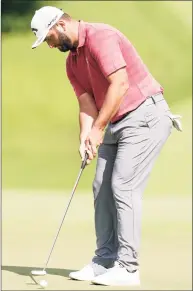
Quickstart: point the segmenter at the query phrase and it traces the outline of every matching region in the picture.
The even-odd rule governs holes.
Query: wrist
[[[97,122],[97,121],[93,124],[93,128],[96,128],[98,130],[104,131],[104,130],[106,126],[106,124],[101,122]]]
[[[84,144],[85,143],[85,139],[81,138],[79,140],[80,144]]]
[[[79,139],[80,143],[85,143],[85,141],[89,133],[88,131],[87,133],[83,133],[79,135]]]

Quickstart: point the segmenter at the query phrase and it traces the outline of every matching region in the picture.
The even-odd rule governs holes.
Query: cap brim
[[[45,32],[47,33],[44,34],[44,36],[42,36],[36,40],[34,44],[32,45],[32,49],[36,48],[38,46],[44,41],[47,35],[49,30]]]

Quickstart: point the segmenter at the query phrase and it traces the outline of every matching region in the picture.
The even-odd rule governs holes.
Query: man
[[[171,114],[168,106],[163,96],[163,89],[150,73],[138,54],[134,47],[122,33],[109,25],[83,22],[75,20],[61,10],[54,7],[43,7],[35,13],[31,23],[32,30],[36,34],[37,39],[32,48],[38,47],[45,40],[50,48],[56,48],[63,52],[70,51],[66,64],[67,74],[78,100],[80,111],[79,115],[80,127],[80,153],[83,160],[86,151],[89,155],[88,164],[96,157],[98,150],[98,157],[95,178],[93,184],[95,215],[95,224],[97,249],[91,262],[79,271],[70,273],[69,277],[73,279],[91,281],[96,284],[107,285],[139,285],[139,254],[141,219],[142,196],[146,183],[155,160],[171,132],[172,124],[179,130],[181,129],[178,120]]]

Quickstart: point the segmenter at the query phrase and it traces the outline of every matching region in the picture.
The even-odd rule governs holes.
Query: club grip
[[[82,162],[81,169],[84,169],[85,168],[88,157],[89,157],[87,152],[85,152],[85,157],[83,161]]]

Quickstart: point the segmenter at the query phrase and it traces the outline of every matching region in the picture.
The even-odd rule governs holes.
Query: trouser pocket
[[[176,115],[172,114],[168,105],[166,101],[163,96],[163,95],[158,95],[158,98],[148,98],[150,99],[146,102],[146,106],[145,111],[146,109],[145,115],[145,119],[148,126],[151,127],[155,125],[163,116],[166,116],[171,119],[173,127],[177,129],[178,131],[182,131],[182,127],[181,120],[180,122],[181,117],[180,115]]]

